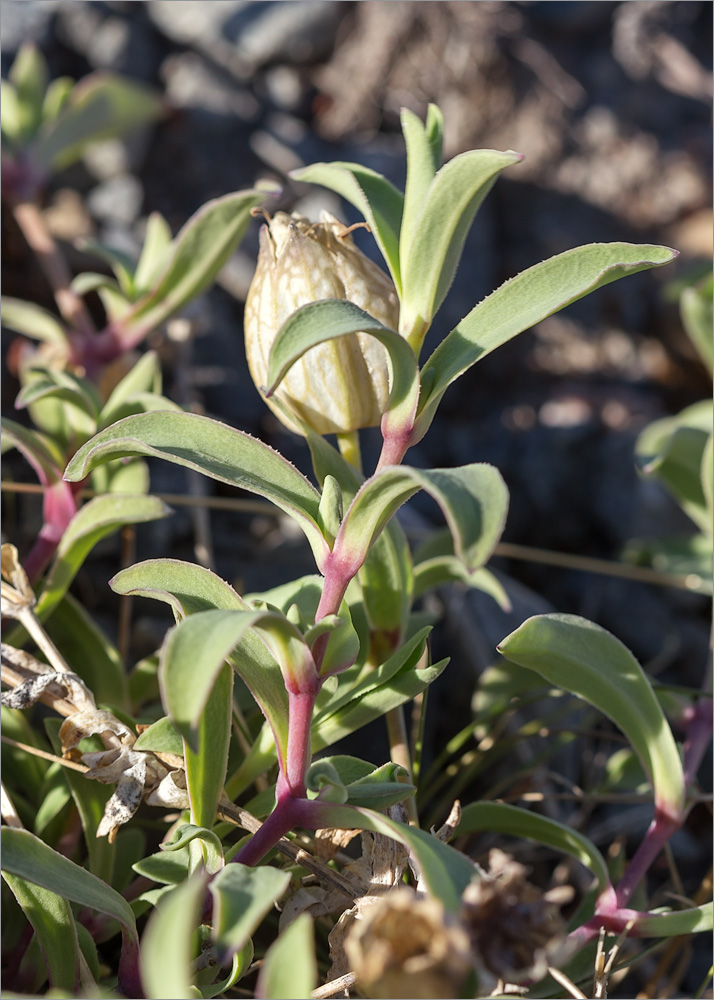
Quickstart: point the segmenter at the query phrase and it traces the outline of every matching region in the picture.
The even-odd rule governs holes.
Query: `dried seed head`
[[[376,998],[408,997],[420,1000],[431,998],[450,998],[460,995],[462,986],[473,967],[467,933],[445,913],[439,900],[418,895],[406,886],[390,891],[380,900],[365,910],[363,917],[354,924],[345,941],[345,950],[360,987]]]
[[[565,923],[560,914],[560,907],[571,900],[574,891],[569,887],[563,886],[544,892],[526,880],[527,869],[500,850],[492,849],[489,856],[489,876],[472,882],[466,889],[462,898],[461,921],[469,932],[479,963],[500,979],[510,982],[527,977],[537,980],[544,976],[548,966],[564,958]]]
[[[261,229],[258,265],[247,296],[244,325],[247,357],[251,375],[258,389],[266,385],[270,350],[281,325],[301,306],[324,299],[348,299],[389,328],[398,328],[398,300],[392,281],[355,246],[344,225],[326,212],[319,223],[311,223],[301,215],[279,212]],[[287,372],[274,397],[319,434],[344,433],[379,424],[389,395],[387,352],[377,340],[367,334],[357,333],[314,347]],[[268,398],[267,402],[285,425],[300,434],[300,427],[287,417],[284,410]]]

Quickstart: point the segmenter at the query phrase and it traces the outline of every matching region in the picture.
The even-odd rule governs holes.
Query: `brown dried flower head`
[[[548,966],[565,957],[565,924],[559,909],[573,897],[572,887],[562,886],[544,892],[526,880],[527,869],[503,851],[494,848],[489,855],[489,877],[482,877],[469,885],[462,896],[461,922],[469,931],[474,951],[480,964],[500,979],[510,983],[528,977],[536,980],[545,975]]]
[[[266,386],[270,351],[280,327],[300,306],[326,299],[348,299],[392,330],[398,327],[398,299],[391,279],[356,247],[346,227],[331,214],[325,212],[316,224],[296,213],[277,212],[261,229],[259,259],[245,306],[245,335],[247,360],[253,381],[259,389]],[[319,434],[344,433],[379,424],[389,395],[387,352],[377,340],[367,334],[357,333],[314,347],[291,368],[274,395],[283,406],[276,406],[272,398],[265,400],[284,424],[300,434],[300,426],[286,415],[285,407]]]
[[[406,886],[389,891],[382,899],[366,909],[361,919],[356,921],[345,942],[345,950],[360,987],[372,998],[411,998],[418,1000],[459,996],[466,978],[473,969],[468,936],[460,925],[447,915],[439,900],[418,895]]]

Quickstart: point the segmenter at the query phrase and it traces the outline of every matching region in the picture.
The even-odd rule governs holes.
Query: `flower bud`
[[[390,329],[398,328],[398,300],[392,281],[356,247],[345,226],[328,213],[323,213],[321,223],[311,223],[301,215],[279,212],[261,229],[258,265],[247,296],[245,312],[245,333],[247,360],[254,383],[260,388],[266,385],[271,347],[282,324],[302,305],[324,299],[348,299]],[[300,434],[300,427],[286,416],[284,406],[319,434],[344,433],[379,424],[389,396],[388,362],[386,349],[373,337],[358,332],[321,344],[309,350],[290,370],[274,394],[283,407],[276,406],[271,399],[265,400],[286,426]]]

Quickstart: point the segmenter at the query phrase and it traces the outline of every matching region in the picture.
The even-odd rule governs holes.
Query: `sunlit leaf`
[[[62,169],[79,158],[88,143],[124,134],[132,129],[157,119],[163,111],[163,103],[155,93],[139,83],[115,75],[95,73],[87,77],[72,90],[57,118],[46,122],[30,147],[29,154],[34,164],[43,169]]]
[[[80,449],[67,466],[64,477],[71,481],[81,480],[98,465],[110,459],[136,454],[158,457],[202,473],[212,478],[258,494],[270,500],[296,520],[305,533],[320,569],[327,554],[327,545],[317,524],[320,494],[285,458],[258,439],[206,417],[187,413],[152,412],[125,418],[102,431]]]
[[[399,253],[399,236],[403,206],[403,196],[386,178],[374,171],[357,163],[335,161],[330,163],[317,163],[290,172],[290,176],[300,181],[319,184],[336,192],[360,211],[365,218],[388,266],[396,288],[400,292],[401,284]]]
[[[267,185],[254,189],[236,192],[207,202],[188,221],[176,237],[166,255],[166,266],[151,289],[137,302],[130,313],[122,319],[123,336],[127,343],[138,343],[148,331],[152,330],[208,287],[239,244],[250,222],[250,211],[277,189]]]
[[[3,296],[0,315],[2,320],[2,325],[15,332],[37,340],[64,346],[68,343],[66,331],[60,320],[51,312],[32,302],[27,302],[7,296]]]
[[[419,433],[415,440],[419,439],[429,427],[439,402],[449,385],[473,365],[502,344],[573,302],[609,283],[630,274],[669,263],[677,256],[676,252],[666,247],[613,243],[587,245],[567,251],[529,268],[506,282],[476,306],[438,346],[423,366],[423,375],[431,370],[433,381],[430,389],[420,401]]]
[[[362,564],[372,540],[401,505],[421,488],[440,505],[453,537],[455,554],[469,570],[477,569],[489,558],[503,530],[508,506],[508,492],[500,474],[492,465],[472,464],[461,468],[424,470],[404,466],[384,468],[364,483],[347,512],[333,548],[333,557],[354,571]]]
[[[38,601],[36,612],[41,619],[48,617],[67,591],[78,570],[93,547],[102,539],[125,525],[152,521],[168,516],[171,512],[170,508],[156,497],[143,495],[135,496],[118,494],[96,497],[79,509],[64,532],[57,549],[55,558]]]
[[[439,170],[431,182],[418,215],[410,224],[411,241],[401,246],[401,259],[403,288],[401,297],[400,328],[417,354],[424,337],[452,282],[460,259],[466,237],[479,207],[501,171],[521,159],[520,155],[511,151],[473,150],[458,155]]]
[[[294,312],[280,329],[271,348],[268,377],[268,391],[272,393],[295,362],[312,347],[332,339],[360,332],[374,336],[386,349],[390,358],[390,394],[382,425],[383,433],[403,431],[411,427],[416,409],[419,391],[419,383],[416,360],[413,351],[399,334],[387,328],[349,300],[327,299],[303,306]]]

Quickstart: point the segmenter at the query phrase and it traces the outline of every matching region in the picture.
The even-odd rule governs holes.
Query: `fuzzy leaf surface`
[[[609,283],[625,276],[669,263],[677,256],[676,251],[661,246],[612,243],[586,245],[565,252],[533,266],[507,281],[475,307],[439,345],[424,365],[423,372],[432,369],[434,379],[431,389],[420,402],[419,432],[414,441],[421,438],[430,425],[439,402],[449,385],[473,365],[502,344],[573,302]]]
[[[98,465],[111,459],[137,454],[160,458],[199,472],[211,478],[265,497],[296,520],[305,533],[320,569],[329,549],[318,526],[320,494],[298,470],[277,452],[259,440],[212,419],[194,414],[170,412],[151,412],[125,418],[102,431],[79,449],[65,470],[65,478],[71,481],[81,480]]]

